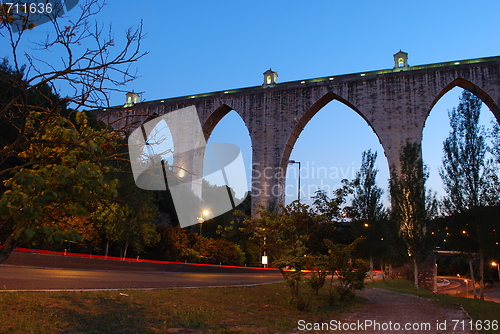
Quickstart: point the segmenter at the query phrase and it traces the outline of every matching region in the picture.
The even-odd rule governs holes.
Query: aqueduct
[[[425,121],[436,102],[447,92],[457,86],[468,90],[480,97],[500,122],[500,56],[415,66],[408,66],[406,53],[400,51],[394,55],[394,68],[390,69],[310,79],[290,82],[276,83],[277,73],[270,70],[264,73],[264,84],[259,86],[137,103],[132,102],[122,106],[96,111],[98,118],[116,128],[135,129],[153,114],[161,115],[189,106],[195,106],[201,123],[206,140],[218,123],[229,111],[234,110],[239,114],[249,131],[252,144],[252,205],[254,209],[258,203],[266,206],[272,202],[283,202],[285,174],[279,171],[285,171],[293,146],[308,121],[322,108],[332,100],[337,100],[352,108],[367,122],[379,139],[390,167],[398,167],[400,149],[408,141],[421,143]]]

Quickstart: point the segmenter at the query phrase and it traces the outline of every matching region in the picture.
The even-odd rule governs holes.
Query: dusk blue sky
[[[270,68],[278,72],[280,82],[391,68],[393,64],[393,54],[400,50],[409,53],[409,65],[415,65],[500,55],[500,2],[496,0],[484,1],[345,1],[169,1],[159,0],[145,1],[109,0],[97,19],[104,24],[111,22],[118,42],[128,26],[139,24],[142,19],[147,37],[143,42],[143,50],[150,53],[136,65],[140,78],[125,88],[143,93],[141,99],[147,101],[186,95],[261,85],[263,81],[263,72]],[[377,137],[363,119],[352,110],[335,100],[322,109],[305,128],[292,151],[291,158],[302,162],[302,197],[305,203],[310,203],[308,198],[318,186],[331,191],[344,176],[350,179],[361,162],[361,153],[369,148],[378,152],[379,186],[387,190],[388,171],[387,163]],[[443,97],[433,109],[426,124],[423,146],[424,160],[430,167],[431,177],[428,185],[442,196],[442,188],[437,169],[441,162],[442,142],[449,132],[447,110],[457,105],[461,89],[455,89]],[[247,167],[251,165],[251,145],[247,130],[234,111],[221,121],[210,138],[211,142],[228,142],[241,146]],[[287,182],[287,202],[297,198],[296,165],[291,165]],[[110,96],[112,106],[125,103],[125,96],[117,93]],[[488,124],[493,114],[484,106],[482,121]],[[312,174],[322,167],[330,171],[325,179]],[[334,178],[331,172],[337,170],[339,178]],[[44,31],[41,25],[37,32],[34,36]],[[387,203],[387,191],[384,197]]]

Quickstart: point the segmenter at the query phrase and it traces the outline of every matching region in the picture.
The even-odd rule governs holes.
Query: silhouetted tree
[[[79,237],[63,228],[64,222],[59,219],[60,214],[84,216],[89,214],[89,203],[100,196],[105,198],[116,193],[116,183],[105,182],[104,175],[110,171],[108,160],[120,159],[113,154],[119,135],[107,129],[94,127],[84,108],[93,109],[108,105],[109,92],[119,90],[119,86],[136,78],[130,66],[145,54],[140,52],[142,27],[127,32],[121,49],[111,35],[98,24],[92,25],[91,18],[103,8],[98,0],[88,0],[81,5],[79,15],[77,9],[71,12],[71,20],[58,19],[56,10],[45,27],[51,27],[48,34],[44,33],[42,41],[33,41],[34,35],[26,36],[26,29],[37,28],[28,19],[13,17],[6,4],[0,5],[0,34],[8,39],[10,43],[5,43],[4,53],[10,47],[8,58],[12,60],[12,69],[4,62],[0,69],[0,124],[6,131],[0,138],[0,179],[4,181],[0,201],[0,264],[8,257],[18,240],[35,236],[70,240]],[[65,87],[64,97],[58,97],[57,87]],[[25,53],[22,48],[31,44],[31,54]],[[42,54],[34,56],[37,50],[43,50]],[[57,50],[57,56],[51,52]]]
[[[486,156],[488,149],[486,141],[486,132],[483,126],[479,125],[479,120],[481,108],[481,100],[468,91],[463,91],[458,107],[449,111],[449,116],[451,128],[449,135],[443,143],[443,163],[440,173],[446,193],[442,203],[443,211],[446,215],[455,215],[457,224],[461,222],[463,234],[474,239],[474,242],[461,242],[456,244],[464,253],[468,254],[472,274],[472,254],[477,252],[479,259],[480,298],[484,299],[484,247],[487,237],[491,232],[486,223],[485,214],[485,207],[498,204],[498,179],[493,167],[493,161]]]
[[[355,237],[361,237],[365,238],[364,242],[359,245],[365,256],[369,258],[370,272],[370,277],[373,283],[374,258],[381,259],[385,251],[385,247],[388,243],[384,239],[385,234],[384,229],[386,225],[387,213],[383,205],[382,200],[383,190],[377,186],[376,181],[378,170],[375,166],[377,153],[369,150],[362,153],[362,163],[360,168],[356,173],[355,179],[350,182],[351,190],[353,197],[351,204],[347,211],[349,217],[355,233]]]
[[[428,177],[428,172],[421,159],[421,148],[419,144],[408,142],[402,149],[400,157],[400,162],[401,166],[399,172],[393,169],[391,172],[390,189],[392,205],[392,219],[399,224],[399,232],[407,247],[407,251],[413,263],[415,289],[418,289],[418,266],[428,257],[433,245],[433,239],[430,232],[426,227],[427,223],[436,212],[437,208],[437,204],[434,196],[429,191],[426,195],[425,183]]]

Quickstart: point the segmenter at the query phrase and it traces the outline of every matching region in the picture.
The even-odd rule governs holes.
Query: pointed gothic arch
[[[458,77],[443,88],[434,99],[427,112],[426,119],[428,118],[431,111],[438,101],[447,93],[455,87],[459,87],[469,91],[481,99],[484,104],[488,107],[495,117],[500,124],[500,108],[494,100],[487,92],[477,85],[470,81],[460,77]]]
[[[282,170],[286,170],[286,167],[290,158],[291,153],[296,142],[305,127],[314,116],[329,103],[336,100],[345,105],[351,109],[359,115],[367,124],[372,130],[377,137],[377,138],[381,144],[380,139],[376,131],[365,116],[358,108],[348,101],[338,95],[331,92],[328,92],[315,102],[303,115],[297,122],[293,130],[288,139],[282,155],[281,164]]]

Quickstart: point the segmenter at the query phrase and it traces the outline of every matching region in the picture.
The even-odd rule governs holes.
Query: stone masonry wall
[[[423,127],[431,109],[441,96],[456,86],[472,91],[484,101],[500,121],[500,56],[479,62],[465,62],[424,67],[420,66],[403,71],[368,72],[277,84],[271,87],[253,87],[229,91],[140,103],[130,108],[119,107],[96,111],[97,117],[116,128],[126,129],[125,134],[136,128],[149,116],[155,114],[161,115],[193,104],[197,109],[205,137],[208,138],[217,124],[229,111],[234,110],[241,116],[249,131],[253,148],[252,193],[254,210],[259,203],[265,206],[272,202],[284,202],[284,172],[295,142],[308,121],[325,105],[335,99],[347,105],[365,119],[379,139],[389,166],[398,169],[400,149],[409,141],[421,143]]]

